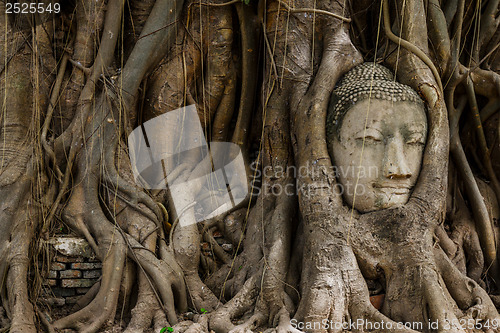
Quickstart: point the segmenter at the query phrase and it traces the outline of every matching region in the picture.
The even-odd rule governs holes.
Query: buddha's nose
[[[391,179],[398,178],[408,178],[412,177],[411,170],[407,164],[406,159],[404,153],[404,144],[402,136],[400,134],[396,134],[393,138],[389,139],[389,140],[385,148],[385,152],[383,168],[383,175],[387,178]]]

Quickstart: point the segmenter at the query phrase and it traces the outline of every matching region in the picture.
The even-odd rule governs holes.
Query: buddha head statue
[[[390,70],[380,65],[372,63],[365,63],[356,67],[344,75],[332,94],[328,112],[326,129],[328,149],[334,163],[337,177],[345,202],[362,213],[404,205],[408,200],[419,175],[427,133],[427,121],[424,103],[417,93],[411,88],[394,80],[394,76]]]

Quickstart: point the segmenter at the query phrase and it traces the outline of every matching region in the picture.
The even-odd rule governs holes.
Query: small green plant
[[[204,308],[202,308],[199,310],[203,313],[206,313],[208,311]]]
[[[174,329],[171,327],[165,327],[161,329],[160,332],[161,333],[163,333],[167,331],[170,332],[174,332]]]

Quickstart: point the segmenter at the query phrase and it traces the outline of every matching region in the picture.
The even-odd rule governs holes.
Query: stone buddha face
[[[406,96],[405,92],[398,94],[393,94],[389,91],[383,91],[379,93],[372,86],[371,98],[363,98],[362,93],[357,95],[360,99],[350,97],[344,108],[337,109],[334,129],[330,129],[328,137],[328,144],[337,172],[338,181],[341,185],[344,199],[350,206],[363,213],[403,205],[408,201],[411,191],[417,180],[421,166],[423,153],[427,134],[427,122],[425,108],[421,100],[415,101],[418,95]],[[388,87],[398,87],[399,83],[391,82]],[[410,88],[405,86],[404,90],[408,92]],[[354,91],[362,91],[362,87]]]

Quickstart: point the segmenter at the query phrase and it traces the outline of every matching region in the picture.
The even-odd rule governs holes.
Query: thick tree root
[[[217,333],[222,333],[229,332],[236,328],[236,327],[231,320],[242,315],[247,311],[250,310],[255,301],[258,294],[258,280],[255,276],[246,281],[241,290],[238,294],[220,308],[210,315],[209,328]]]
[[[125,261],[126,249],[125,243],[119,235],[111,235],[115,239],[110,241],[110,246],[104,249],[104,257],[102,271],[102,277],[100,289],[93,301],[85,307],[73,314],[59,320],[54,323],[54,327],[58,329],[69,328],[74,328],[82,332],[95,332],[105,324],[109,325],[113,323],[118,300],[121,280]]]
[[[39,201],[55,202],[48,217],[53,218],[62,209],[62,217],[74,231],[83,234],[103,264],[103,277],[81,300],[74,313],[51,324],[40,311],[40,318],[48,330],[73,328],[83,332],[96,332],[113,323],[119,305],[132,315],[125,332],[140,332],[172,326],[179,333],[244,333],[271,326],[267,332],[279,333],[368,331],[399,332],[432,331],[428,324],[438,322],[435,332],[470,333],[460,325],[460,320],[497,321],[500,315],[479,283],[485,263],[479,240],[487,246],[487,264],[495,263],[495,241],[477,185],[463,197],[482,209],[477,229],[466,209],[452,212],[450,236],[441,226],[445,200],[448,141],[446,110],[437,67],[450,79],[447,106],[454,111],[454,90],[459,81],[466,79],[471,107],[477,111],[476,93],[497,101],[499,74],[480,68],[479,55],[490,57],[486,46],[498,39],[498,19],[494,19],[499,1],[489,1],[482,9],[489,16],[481,22],[479,46],[468,55],[476,67],[467,69],[458,61],[461,42],[462,23],[472,26],[475,14],[464,12],[465,1],[447,1],[442,12],[438,1],[400,0],[394,8],[384,7],[388,38],[408,48],[386,57],[401,77],[427,100],[429,133],[420,179],[407,206],[361,215],[345,207],[341,196],[326,191],[337,183],[324,139],[325,115],[332,90],[342,73],[361,61],[361,56],[350,40],[348,10],[341,2],[307,0],[250,2],[249,6],[225,0],[204,1],[187,0],[180,18],[183,0],[131,1],[132,31],[120,31],[125,0],[97,0],[91,4],[78,0],[75,6],[75,37],[71,76],[60,69],[65,82],[55,120],[47,119],[43,140],[50,157],[39,156],[39,123],[48,99],[51,73],[45,83],[39,78],[42,65],[56,73],[50,42],[51,27],[33,28],[33,38],[8,37],[12,32],[5,19],[0,21],[5,40],[14,40],[14,52],[0,47],[7,59],[0,67],[5,73],[1,135],[4,139],[0,171],[0,219],[0,261],[1,301],[13,332],[36,332],[35,312],[28,298],[29,246],[42,215],[37,210]],[[267,56],[263,87],[260,162],[265,170],[256,204],[208,222],[202,229],[194,223],[186,227],[177,226],[180,216],[167,218],[165,193],[155,190],[153,195],[133,185],[132,171],[121,141],[125,130],[184,105],[195,104],[208,141],[228,141],[236,120],[232,141],[246,147],[255,97],[258,42],[253,34],[256,26],[264,27]],[[176,168],[167,164],[166,171],[179,183],[198,176],[205,160],[197,165],[188,161]],[[365,277],[384,285],[385,299],[380,312],[371,305]],[[460,117],[452,111],[452,151],[460,151],[461,167],[470,167],[457,136]],[[200,243],[203,237],[215,248],[215,257],[201,259],[206,274],[216,272],[204,281],[200,273]],[[117,80],[111,67],[118,63],[116,47],[120,35],[130,39],[132,47],[122,51],[122,71]],[[231,258],[212,235],[216,225],[236,249]],[[44,170],[38,161],[47,161],[57,175],[47,193]],[[309,174],[282,175],[289,167],[306,167]],[[136,108],[140,83],[147,90],[143,95],[144,113]],[[167,194],[179,199],[192,199],[183,191]],[[165,145],[177,139],[165,128]],[[241,48],[242,68],[235,64],[237,48]],[[390,9],[400,16],[390,28]],[[395,322],[424,324],[420,329]],[[26,64],[32,64],[33,77],[26,74]],[[437,232],[441,248],[434,244],[433,231]],[[194,208],[182,213],[194,220]],[[428,51],[429,37],[436,48],[434,53]],[[471,171],[464,180],[476,184]],[[481,141],[482,154],[489,154],[488,147]],[[181,313],[193,320],[178,322]],[[171,53],[166,51],[174,38],[176,43]],[[486,162],[489,177],[494,180],[492,169]],[[429,54],[436,58],[440,66],[431,63]],[[185,314],[190,309],[204,314]],[[480,139],[485,139],[478,121]],[[53,103],[59,97],[55,88]],[[314,194],[302,192],[305,186]],[[232,31],[239,26],[241,35]]]
[[[51,196],[47,194],[48,180],[43,166],[39,134],[40,119],[48,104],[50,87],[54,77],[49,71],[56,66],[50,43],[50,34],[52,30],[49,25],[42,24],[30,30],[28,38],[24,33],[14,32],[6,17],[0,21],[0,27],[4,32],[1,38],[5,42],[2,52],[7,57],[1,68],[0,96],[2,111],[0,118],[0,135],[2,142],[0,146],[0,267],[0,290],[1,304],[10,321],[9,328],[3,327],[11,332],[37,332],[35,312],[29,296],[30,286],[28,282],[30,267],[30,246],[34,239],[35,233],[40,225],[44,207],[40,204],[44,195],[50,202]],[[13,50],[5,49],[8,41],[13,42]],[[47,67],[42,66],[40,59],[44,59],[44,63]]]

